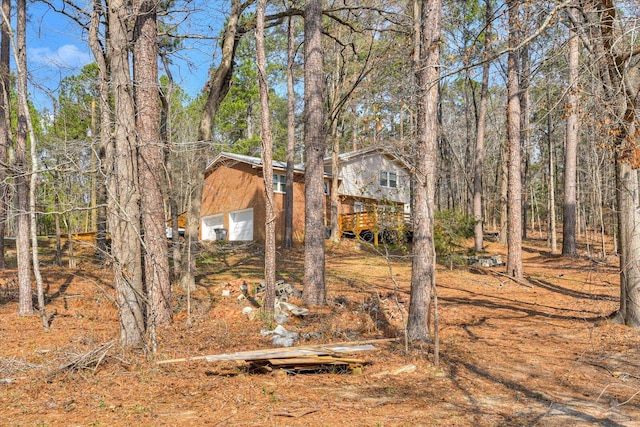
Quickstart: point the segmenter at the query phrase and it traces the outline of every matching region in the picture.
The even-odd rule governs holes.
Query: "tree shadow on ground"
[[[45,298],[45,303],[48,304],[59,298],[65,294],[73,279],[75,275],[80,273],[80,270],[77,270],[75,274],[68,274],[63,282],[60,286],[57,291],[50,295]],[[45,291],[45,296],[49,292],[50,288],[50,283],[51,282],[47,281],[47,285]],[[65,309],[67,309],[67,304],[65,298]]]
[[[491,310],[505,310],[523,313],[528,316],[535,317],[543,317],[546,319],[569,320],[578,320],[590,322],[595,322],[600,321],[606,318],[606,316],[600,315],[589,317],[580,316],[555,314],[543,311],[514,305],[515,301],[510,304],[496,302],[481,298],[464,298],[439,296],[439,300],[463,306],[471,306],[482,307]],[[559,310],[558,308],[554,308],[552,309]],[[528,303],[520,303],[524,305]]]
[[[547,281],[527,276],[526,278],[529,282],[546,290],[568,296],[576,298],[592,300],[605,301],[617,302],[620,298],[604,294],[595,294],[578,291],[553,284]]]
[[[529,420],[530,425],[537,425],[547,416],[552,409],[590,424],[606,427],[624,427],[624,425],[607,418],[600,418],[567,406],[561,402],[551,399],[541,392],[533,390],[519,383],[495,376],[495,375],[473,364],[443,352],[439,355],[443,361],[448,364],[451,370],[451,378],[456,387],[467,396],[469,400],[476,408],[479,413],[482,413],[482,409],[473,397],[473,395],[461,382],[457,380],[458,374],[458,367],[461,367],[481,378],[489,381],[500,387],[504,387],[509,390],[514,390],[535,401],[550,408],[546,412],[537,416],[533,419]],[[512,422],[523,422],[515,418],[506,420]]]

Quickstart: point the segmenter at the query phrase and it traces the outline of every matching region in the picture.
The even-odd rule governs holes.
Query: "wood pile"
[[[248,363],[250,369],[270,372],[275,369],[299,372],[308,371],[355,371],[368,363],[364,359],[343,357],[343,354],[357,352],[375,350],[373,343],[379,343],[395,341],[397,339],[382,339],[378,340],[317,345],[269,349],[212,355],[157,361],[156,364],[165,364],[204,360],[210,362],[229,361],[234,360]]]

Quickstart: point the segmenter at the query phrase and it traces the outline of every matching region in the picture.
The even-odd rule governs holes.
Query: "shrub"
[[[473,219],[460,210],[443,210],[435,212],[434,231],[434,245],[437,256],[451,256],[457,249],[461,247],[464,240],[473,236]]]

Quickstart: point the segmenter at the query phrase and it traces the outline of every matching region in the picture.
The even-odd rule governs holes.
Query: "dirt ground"
[[[87,256],[72,270],[51,266],[52,260],[43,255],[43,272],[52,327],[45,333],[37,316],[17,317],[17,276],[14,269],[0,274],[0,426],[213,426],[236,425],[319,426],[406,426],[429,425],[462,426],[640,426],[640,331],[606,323],[606,316],[618,307],[617,259],[563,258],[549,253],[543,241],[524,241],[525,280],[519,284],[499,274],[504,268],[438,267],[440,365],[435,367],[432,344],[405,351],[403,341],[376,344],[376,350],[352,354],[369,362],[362,370],[289,373],[278,369],[271,373],[250,372],[244,363],[195,361],[158,365],[153,361],[270,348],[272,340],[259,332],[275,325],[241,314],[248,301],[238,299],[242,282],[254,289],[260,281],[262,257],[259,246],[217,247],[200,258],[199,286],[190,299],[176,289],[174,325],[157,332],[157,352],[124,353],[117,345],[118,322],[109,270],[98,267]],[[411,262],[408,256],[394,252],[388,256],[370,247],[349,241],[327,247],[328,306],[302,319],[294,319],[283,325],[291,331],[316,334],[298,345],[377,339],[402,334],[402,321],[407,312]],[[278,251],[278,277],[301,288],[303,273],[303,252]],[[488,243],[487,252],[505,255],[506,249],[497,243]]]

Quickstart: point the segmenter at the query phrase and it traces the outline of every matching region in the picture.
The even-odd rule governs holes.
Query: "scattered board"
[[[362,359],[346,358],[339,354],[376,350],[374,343],[380,343],[396,341],[396,339],[381,339],[365,341],[315,345],[284,348],[276,348],[201,356],[157,361],[156,364],[165,364],[203,360],[208,362],[231,361],[245,361],[253,368],[270,371],[274,369],[280,369],[300,371],[318,370],[324,368],[343,368],[352,371],[365,365],[366,361]]]

